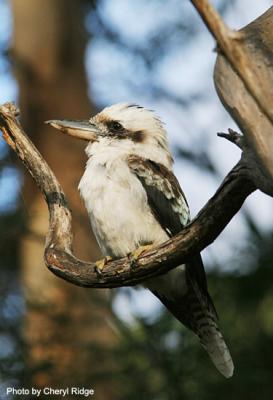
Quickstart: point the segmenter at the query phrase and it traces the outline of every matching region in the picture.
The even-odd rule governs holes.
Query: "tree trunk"
[[[22,123],[64,187],[73,214],[75,253],[81,258],[93,260],[99,257],[99,252],[90,228],[87,217],[77,190],[78,181],[83,172],[85,160],[84,145],[72,139],[60,135],[43,123],[46,119],[59,118],[85,118],[94,113],[94,108],[87,97],[87,85],[84,67],[84,53],[86,41],[83,21],[85,1],[61,0],[12,0],[14,22],[13,48],[14,70],[19,86],[19,100],[22,113],[21,118]],[[44,201],[31,180],[26,175],[24,187],[24,198],[27,210],[27,232],[23,237],[20,244],[23,283],[27,301],[27,310],[24,330],[27,344],[28,371],[32,371],[26,378],[26,384],[39,387],[50,386],[62,387],[88,384],[94,388],[97,399],[114,398],[112,385],[96,384],[94,376],[103,372],[106,368],[111,370],[110,352],[106,350],[115,343],[115,337],[106,320],[111,317],[107,292],[74,287],[55,277],[45,268],[43,258],[44,238],[48,225],[48,213]]]

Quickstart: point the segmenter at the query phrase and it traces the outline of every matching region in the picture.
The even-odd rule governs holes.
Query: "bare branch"
[[[245,42],[246,37],[244,31],[235,31],[228,28],[214,8],[209,4],[208,0],[191,0],[197,10],[210,31],[217,41],[219,47],[236,72],[241,78],[257,103],[267,116],[273,123],[273,111],[268,106],[268,100],[271,100],[272,92],[268,91],[267,86],[260,74],[257,75],[254,67],[252,58],[247,50]]]
[[[272,43],[273,37],[273,7],[257,19],[244,28],[237,32],[230,29],[226,26],[219,15],[212,7],[207,0],[191,0],[210,31],[217,41],[219,52],[214,74],[215,84],[219,97],[246,137],[256,156],[258,168],[263,169],[263,175],[268,177],[267,187],[272,186],[273,172],[273,71],[272,67],[273,51]],[[263,183],[257,187],[263,190]]]
[[[243,150],[245,146],[244,143],[244,136],[231,129],[228,129],[228,133],[221,132],[217,133],[218,136],[226,139],[238,146],[241,150]]]
[[[273,195],[273,186],[270,179],[265,172],[260,163],[256,155],[251,146],[249,146],[244,136],[231,129],[228,129],[228,133],[224,133],[222,132],[217,134],[218,136],[226,139],[234,144],[239,147],[242,151],[241,164],[246,166],[245,173],[253,183],[255,187],[260,189],[263,192],[267,194],[272,197]]]
[[[0,127],[3,132],[3,136],[6,141],[22,161],[42,192],[48,205],[50,225],[46,240],[45,255],[45,262],[48,268],[56,275],[79,286],[105,288],[137,284],[151,277],[164,273],[182,263],[195,253],[199,252],[213,242],[241,207],[246,197],[255,190],[255,186],[249,178],[249,173],[247,167],[243,162],[239,162],[229,173],[216,193],[200,212],[194,220],[172,239],[153,249],[144,253],[136,262],[133,269],[129,257],[107,263],[101,275],[97,274],[94,263],[89,263],[76,259],[72,252],[71,214],[64,194],[61,187],[53,173],[41,155],[27,136],[16,119],[15,109],[13,105],[7,104],[0,107]]]

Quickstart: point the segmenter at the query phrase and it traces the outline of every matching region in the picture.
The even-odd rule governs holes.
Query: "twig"
[[[137,284],[149,278],[166,272],[184,262],[192,255],[202,250],[213,242],[241,207],[245,199],[255,188],[246,171],[246,166],[240,162],[231,170],[214,196],[209,201],[194,220],[177,235],[170,240],[157,247],[145,253],[138,259],[136,268],[132,269],[130,259],[125,258],[107,263],[101,276],[96,273],[95,264],[82,261],[73,256],[72,248],[71,214],[63,191],[55,176],[41,155],[27,136],[18,122],[14,113],[14,106],[9,103],[0,107],[0,126],[5,140],[22,161],[42,192],[48,205],[50,223],[46,241],[45,254],[45,262],[48,268],[56,275],[79,286],[106,288]]]
[[[218,136],[224,138],[228,140],[236,145],[242,150],[244,149],[244,139],[243,135],[240,134],[230,128],[228,129],[228,133],[220,132],[217,133]]]

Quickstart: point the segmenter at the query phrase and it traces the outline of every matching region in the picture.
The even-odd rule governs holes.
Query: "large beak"
[[[72,120],[51,120],[44,122],[48,124],[49,124],[55,128],[76,138],[82,139],[88,141],[95,141],[99,132],[98,128],[87,120],[78,120],[80,121]]]

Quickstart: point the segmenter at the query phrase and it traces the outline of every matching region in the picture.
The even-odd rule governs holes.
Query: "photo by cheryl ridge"
[[[213,399],[268,400],[272,396],[273,300],[272,264],[273,211],[273,13],[272,0],[249,1],[245,0],[154,0],[150,1],[108,0],[12,1],[0,0],[0,277],[0,398],[4,400],[22,399],[87,398],[122,400],[180,400]]]
[[[92,388],[87,388],[81,387],[83,388],[76,387],[56,388],[46,387],[42,389],[32,387],[31,389],[26,388],[22,388],[6,387],[6,395],[21,396],[26,396],[30,395],[34,397],[47,396],[56,396],[65,398],[70,395],[79,397],[80,396],[87,398],[96,394]]]

